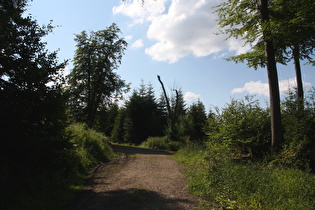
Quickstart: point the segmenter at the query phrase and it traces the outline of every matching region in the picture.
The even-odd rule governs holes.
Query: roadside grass
[[[314,174],[299,170],[270,165],[268,162],[245,162],[241,161],[237,162],[233,161],[229,158],[221,158],[222,153],[224,157],[227,151],[222,148],[216,149],[210,148],[202,149],[192,146],[188,146],[183,148],[174,155],[174,158],[185,165],[184,173],[186,174],[190,190],[194,194],[202,196],[208,203],[209,208],[230,209],[311,209],[315,209],[315,178]],[[210,146],[215,147],[215,145]]]
[[[76,160],[75,162],[71,162],[74,172],[75,173],[84,174],[88,173],[90,169],[94,166],[115,156],[115,155],[112,149],[109,145],[109,139],[101,133],[89,128],[84,124],[77,123],[69,126],[68,128],[68,132],[70,136],[70,141],[73,146],[72,152],[74,152],[73,156],[75,156]]]
[[[1,187],[0,192],[2,196],[0,202],[0,209],[16,210],[25,209],[25,210],[42,209],[52,210],[65,208],[65,205],[75,197],[79,191],[83,190],[86,175],[92,171],[99,163],[106,161],[110,158],[116,156],[109,145],[108,138],[100,133],[88,128],[83,124],[72,124],[67,129],[69,145],[68,147],[54,153],[53,157],[37,160],[32,158],[31,154],[18,162],[4,162],[0,168],[0,181]],[[48,151],[39,151],[43,154]]]

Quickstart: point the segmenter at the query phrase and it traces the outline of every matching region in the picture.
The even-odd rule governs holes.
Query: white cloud
[[[131,35],[127,35],[126,37],[125,35],[125,40],[130,40],[134,37]]]
[[[242,88],[236,88],[232,90],[232,93],[242,93],[246,92],[250,94],[254,94],[259,95],[269,96],[269,87],[268,83],[262,83],[261,81],[253,82],[255,81],[251,81],[246,83],[245,84]],[[296,87],[296,78],[289,78],[291,79],[283,80],[279,81],[279,88],[280,94],[284,94],[286,93],[292,88]],[[312,86],[312,84],[307,82],[305,82],[303,83],[304,89],[310,89]]]
[[[139,48],[143,47],[143,43],[142,39],[139,39],[135,41],[131,46],[133,48]]]
[[[296,80],[296,78],[290,78],[290,79],[279,81],[279,87],[280,93],[286,93],[291,89],[297,87]],[[309,90],[312,86],[312,84],[308,82],[303,82],[303,87],[305,90]]]
[[[119,6],[112,8],[113,14],[118,14],[120,13],[130,17],[134,20],[132,24],[130,24],[131,26],[135,24],[141,24],[145,22],[145,21],[149,21],[153,20],[156,16],[164,12],[165,8],[164,3],[168,0],[157,0],[159,1],[153,0],[146,0],[143,4],[142,1],[122,2]]]
[[[133,1],[130,3],[123,3],[119,6],[113,8],[114,15],[120,13],[130,17],[133,19],[133,24],[142,23],[147,19],[150,23],[147,33],[147,37],[157,42],[150,47],[145,49],[145,53],[151,56],[154,60],[163,61],[167,61],[173,63],[177,61],[181,58],[192,54],[197,57],[205,56],[224,51],[234,51],[238,54],[248,51],[249,47],[243,47],[243,43],[239,40],[231,39],[225,41],[226,36],[214,34],[218,31],[216,16],[213,12],[213,7],[221,2],[221,0],[214,0],[210,1],[206,0],[173,0],[167,10],[164,5],[168,0],[160,0],[156,1],[152,0],[147,0],[143,7],[141,1]]]
[[[232,90],[232,93],[241,93],[246,92],[252,94],[262,95],[269,96],[269,90],[268,83],[262,83],[261,81],[253,82],[255,81],[251,81],[246,83],[245,84],[242,88],[236,88]]]
[[[186,92],[184,95],[184,100],[187,101],[192,101],[196,100],[200,98],[200,95],[196,94],[192,92]]]

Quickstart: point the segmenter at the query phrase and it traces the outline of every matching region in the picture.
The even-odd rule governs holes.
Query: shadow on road
[[[166,151],[158,150],[148,149],[125,146],[117,145],[112,145],[112,147],[116,153],[117,152],[128,154],[144,154],[161,155],[170,155],[174,154],[174,153]]]
[[[85,192],[85,199],[80,201],[70,209],[81,210],[91,209],[96,210],[138,210],[147,209],[156,210],[160,209],[167,210],[176,210],[183,209],[179,206],[187,204],[191,204],[191,202],[185,199],[172,199],[166,198],[159,194],[159,193],[143,189],[130,188],[132,189],[110,191],[98,193],[90,190]]]

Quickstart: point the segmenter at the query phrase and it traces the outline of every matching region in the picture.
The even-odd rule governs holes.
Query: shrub
[[[85,124],[76,123],[71,125],[67,129],[71,138],[70,142],[73,144],[74,148],[73,147],[74,153],[69,151],[70,154],[71,152],[76,160],[76,163],[74,163],[70,160],[72,162],[70,165],[74,164],[73,168],[74,167],[79,170],[78,173],[84,173],[88,172],[89,168],[93,166],[102,161],[106,161],[109,157],[113,156],[113,151],[109,145],[109,141],[107,137],[106,137],[101,133],[95,131],[95,130],[87,128]]]
[[[239,100],[233,99],[227,107],[223,108],[222,112],[215,116],[210,117],[208,121],[208,131],[209,141],[218,142],[229,145],[229,147],[236,153],[252,152],[257,157],[261,157],[270,149],[270,123],[268,111],[263,109],[259,106],[258,101],[253,100],[253,97],[248,96],[243,100]]]
[[[181,144],[180,142],[170,141],[169,141],[167,137],[150,137],[142,144],[145,148],[146,147],[153,149],[168,150],[176,151],[179,150]]]
[[[308,95],[302,103],[298,98],[296,92],[291,91],[285,99],[282,104],[282,113],[284,132],[285,145],[283,150],[278,156],[274,163],[296,168],[303,169],[307,169],[312,168],[315,172],[315,129],[314,131],[315,123],[315,108],[314,99],[312,95]],[[302,107],[301,103],[305,104]]]

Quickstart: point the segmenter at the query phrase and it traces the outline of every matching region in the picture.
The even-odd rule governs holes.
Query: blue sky
[[[223,59],[249,50],[249,46],[244,46],[241,40],[230,39],[226,41],[224,35],[215,35],[217,28],[216,16],[212,12],[212,7],[222,0],[146,0],[143,6],[140,0],[129,1],[111,0],[33,0],[30,4],[26,13],[30,13],[41,24],[46,24],[53,19],[53,24],[60,26],[44,39],[48,43],[47,48],[52,51],[59,49],[58,55],[60,60],[73,58],[76,44],[74,40],[75,35],[84,30],[89,31],[95,31],[104,29],[113,23],[117,24],[129,45],[122,60],[122,64],[117,72],[127,83],[131,83],[131,89],[139,88],[142,81],[153,84],[157,96],[161,95],[161,89],[156,76],[160,75],[169,93],[171,93],[173,87],[180,88],[183,92],[188,106],[199,99],[203,102],[207,110],[214,107],[222,108],[233,98],[242,98],[246,95],[254,93],[264,106],[269,101],[268,94],[268,81],[266,69],[251,70],[244,64],[236,64]],[[295,75],[293,63],[286,66],[278,65],[278,72],[281,96],[283,96],[288,87],[294,85]],[[302,72],[305,88],[308,89],[315,84],[315,67],[308,65],[302,65]],[[71,61],[66,70],[70,71],[72,67]]]

